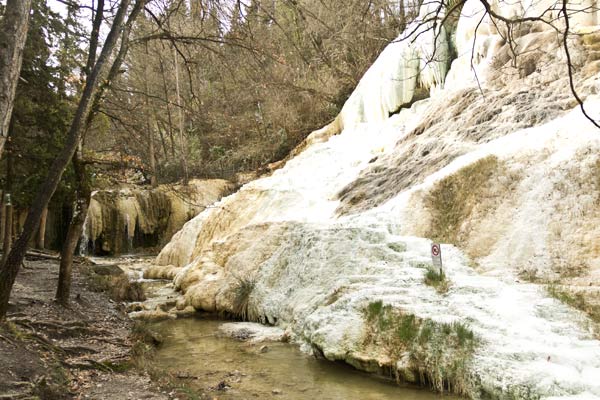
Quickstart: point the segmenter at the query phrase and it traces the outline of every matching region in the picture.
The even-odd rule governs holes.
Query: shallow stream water
[[[422,389],[400,386],[391,380],[384,380],[356,370],[345,364],[318,359],[302,352],[295,344],[277,342],[259,343],[245,342],[222,335],[219,330],[220,325],[229,321],[197,317],[163,321],[154,323],[153,327],[164,339],[153,360],[153,366],[178,377],[191,387],[212,394],[211,398],[222,400],[262,399],[309,400],[425,400],[454,399],[450,396],[441,396]],[[93,258],[94,263],[119,265],[128,275],[130,279],[142,282],[148,300],[144,302],[152,308],[166,300],[177,297],[169,281],[142,279],[142,272],[152,262],[153,257],[146,255],[128,255],[114,258]]]
[[[419,389],[400,387],[391,381],[381,380],[355,370],[347,365],[317,359],[301,352],[296,345],[283,343],[266,343],[253,344],[222,336],[217,328],[226,321],[194,318],[158,322],[153,326],[164,337],[164,342],[158,350],[155,360],[155,366],[187,379],[190,386],[214,391],[215,397],[222,400],[261,399],[274,398],[296,400],[425,400],[441,399],[438,395]],[[444,395],[445,400],[452,398]]]

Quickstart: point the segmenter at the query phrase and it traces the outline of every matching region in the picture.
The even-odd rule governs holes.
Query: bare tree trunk
[[[76,152],[73,158],[73,163],[77,185],[77,195],[74,213],[69,226],[66,238],[61,251],[59,275],[56,295],[56,299],[60,304],[65,305],[69,303],[72,279],[73,259],[79,238],[82,236],[82,232],[91,198],[91,189],[87,175],[85,164],[81,162],[78,152]]]
[[[63,148],[51,166],[45,181],[39,190],[33,202],[26,220],[23,231],[15,243],[0,271],[0,320],[3,320],[6,316],[10,294],[30,240],[38,225],[41,214],[55,191],[66,167],[75,153],[82,136],[87,121],[91,113],[94,97],[100,89],[99,84],[105,80],[107,64],[120,35],[122,34],[121,48],[127,45],[127,41],[133,22],[145,4],[145,0],[137,0],[124,29],[124,22],[131,0],[121,0],[110,31],[96,63],[91,73],[88,77]],[[116,59],[122,61],[121,56]]]
[[[48,207],[45,207],[42,213],[39,226],[38,233],[36,240],[36,248],[42,251],[45,247],[45,235],[47,219],[48,211]]]
[[[150,122],[147,122],[147,130],[149,134],[149,147],[148,149],[150,161],[151,177],[151,186],[156,188],[158,184],[157,177],[157,173],[155,153],[154,138],[153,136]]]
[[[92,30],[90,38],[88,57],[84,71],[86,77],[90,75],[96,59],[96,52],[98,47],[100,30],[102,23],[104,15],[104,0],[98,0],[97,7],[94,13],[94,1],[92,0]]]
[[[162,79],[163,87],[164,92],[166,101],[166,108],[168,120],[168,125],[171,144],[171,148],[172,158],[175,159],[175,144],[173,132],[173,126],[172,115],[170,107],[170,102],[168,88],[165,74],[165,70],[163,60],[160,52],[158,52],[159,62]]]
[[[80,142],[78,151],[74,154],[73,161],[77,185],[77,195],[74,214],[71,220],[61,253],[61,259],[56,296],[56,300],[66,306],[69,302],[71,289],[73,268],[73,259],[79,239],[82,235],[92,194],[91,186],[89,181],[85,163],[81,161],[82,142]],[[92,103],[91,110],[86,120],[84,132],[88,130],[99,107],[103,91],[117,76],[121,65],[128,51],[128,38],[131,24],[141,9],[138,2],[131,15],[122,36],[121,47],[112,65],[104,84],[101,89],[96,92]],[[98,12],[94,20],[94,25],[99,27],[102,20],[102,11],[99,0]],[[94,64],[95,57],[90,57],[87,63]],[[97,35],[100,29],[95,29]],[[86,70],[91,70],[90,65]]]
[[[186,154],[186,150],[184,140],[184,119],[183,110],[181,102],[180,87],[179,76],[178,57],[175,47],[174,50],[175,73],[176,83],[176,92],[178,109],[179,123],[180,148],[181,150],[181,159],[183,174],[183,181],[184,185],[187,185],[189,181]]]
[[[9,126],[12,113],[17,84],[19,79],[22,62],[23,51],[27,36],[29,17],[31,6],[31,0],[7,0],[4,17],[0,20],[0,155],[1,155],[9,133]]]
[[[149,100],[150,92],[148,82],[148,78],[150,75],[148,67],[148,62],[145,65],[145,75],[147,79],[144,80],[145,91],[145,95],[146,117],[146,131],[147,133],[149,146],[148,149],[150,161],[151,177],[151,186],[156,188],[157,184],[157,174],[155,153],[153,127],[152,121],[151,121],[153,114],[150,110],[150,105]],[[149,56],[148,47],[148,43],[146,41],[145,46],[145,53],[148,58]]]
[[[161,125],[162,125],[158,118],[157,117],[155,112],[154,116],[157,127],[157,130],[159,134],[162,146],[163,152],[163,154],[165,158],[165,160],[168,160],[168,154],[167,147],[163,132],[163,129],[161,129]]]

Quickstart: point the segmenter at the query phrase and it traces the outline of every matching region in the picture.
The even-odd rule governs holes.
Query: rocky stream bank
[[[134,287],[128,286],[126,277],[112,269],[95,266],[83,259],[78,260],[73,282],[73,298],[69,307],[64,307],[53,301],[58,273],[58,262],[46,257],[28,257],[14,287],[7,320],[0,328],[0,399],[139,399],[162,400],[177,398],[185,399],[167,385],[163,387],[152,379],[150,369],[145,361],[159,338],[146,331],[142,325],[134,323],[125,313],[123,303],[112,299],[115,295],[130,296],[144,296]],[[113,287],[108,290],[109,281]]]

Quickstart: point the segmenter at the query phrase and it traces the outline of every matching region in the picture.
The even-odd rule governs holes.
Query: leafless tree
[[[127,50],[128,36],[131,26],[145,5],[146,0],[138,0],[131,6],[132,0],[121,0],[118,5],[117,10],[110,29],[98,58],[86,79],[85,85],[64,146],[50,168],[45,181],[37,193],[25,222],[22,232],[7,257],[0,270],[0,321],[6,317],[10,294],[30,241],[38,225],[42,213],[56,189],[65,169],[76,151],[88,120],[92,112],[95,98],[102,86],[107,84],[106,79],[109,73],[110,60],[114,50],[121,37],[121,48],[115,60],[122,60],[121,51]],[[113,61],[112,68],[117,67]]]

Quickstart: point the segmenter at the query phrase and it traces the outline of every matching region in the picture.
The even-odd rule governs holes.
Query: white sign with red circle
[[[431,252],[433,265],[437,267],[441,270],[442,268],[441,245],[437,243],[432,243],[431,246]]]

